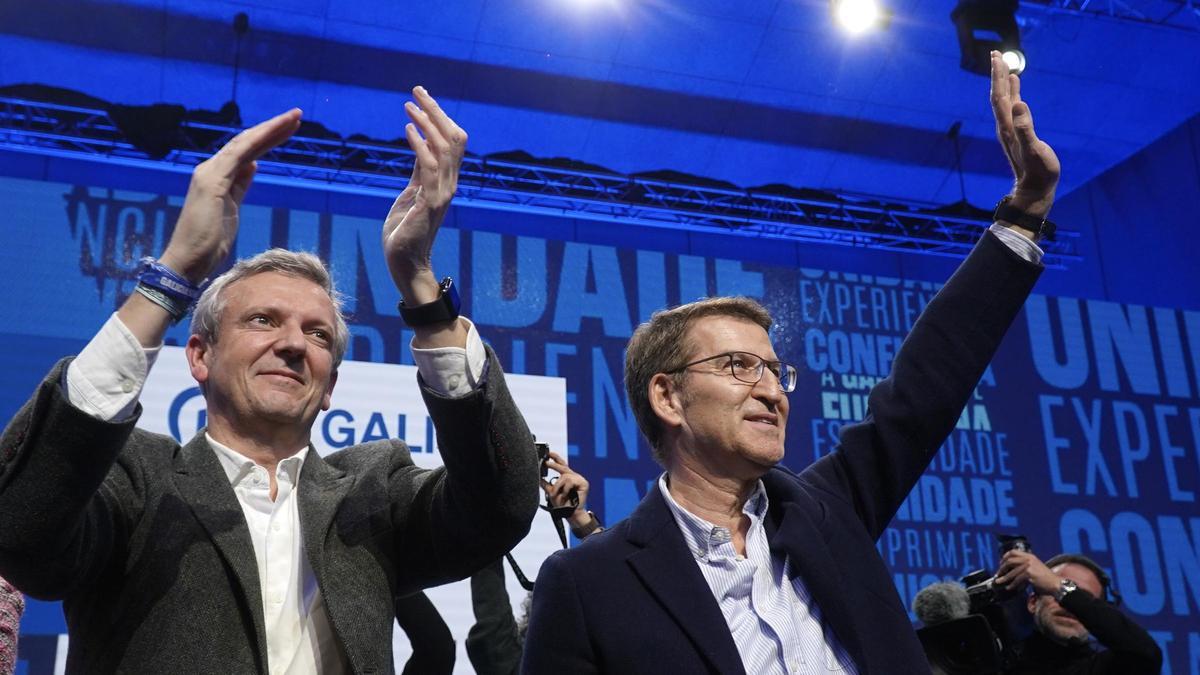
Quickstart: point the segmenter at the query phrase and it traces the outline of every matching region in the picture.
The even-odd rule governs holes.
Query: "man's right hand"
[[[194,169],[185,201],[170,241],[160,260],[165,265],[196,284],[201,283],[231,251],[238,229],[240,206],[256,172],[256,160],[291,137],[300,127],[301,110],[293,109],[239,133],[215,154]]]
[[[238,229],[240,206],[256,172],[256,160],[292,136],[299,129],[301,110],[293,109],[239,133],[219,151],[194,169],[186,198],[169,243],[158,261],[198,286],[231,251]],[[136,292],[131,294],[118,312],[119,318],[144,348],[154,348],[161,344],[171,318],[166,310]]]

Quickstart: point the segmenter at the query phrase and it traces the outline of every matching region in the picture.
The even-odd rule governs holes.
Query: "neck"
[[[668,489],[672,497],[682,508],[699,517],[718,526],[725,527],[736,532],[742,528],[744,516],[743,507],[755,488],[757,481],[715,476],[694,466],[685,459],[668,467]]]
[[[301,434],[295,429],[238,429],[222,416],[210,416],[207,432],[214,439],[266,469],[273,478],[277,463],[293,455],[309,443],[309,434],[306,428]]]

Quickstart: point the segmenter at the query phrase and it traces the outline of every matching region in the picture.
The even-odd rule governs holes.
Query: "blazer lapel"
[[[790,485],[776,479],[770,473],[763,478],[772,512],[765,523],[772,553],[785,555],[790,561],[793,576],[800,576],[822,618],[823,623],[830,629],[855,663],[861,664],[863,655],[854,615],[850,610],[844,589],[852,582],[845,579],[842,572],[830,554],[824,534],[814,521],[811,513],[800,503],[794,501],[798,496]]]
[[[265,629],[260,584],[253,545],[242,509],[222,467],[205,439],[205,431],[201,430],[182,450],[176,465],[176,486],[197,519],[207,532],[215,546],[228,565],[243,594],[244,609],[250,616],[256,631],[256,646],[260,671],[266,671]]]
[[[705,659],[709,661],[718,673],[744,673],[744,667],[724,617],[683,538],[665,501],[655,485],[630,517],[629,541],[640,548],[626,559],[654,598],[667,610]]]
[[[324,582],[334,580],[325,578],[325,552],[326,536],[334,516],[348,491],[352,482],[345,472],[330,465],[320,456],[315,448],[310,446],[301,471],[298,492],[298,506],[304,545],[308,559],[315,575],[325,589]]]

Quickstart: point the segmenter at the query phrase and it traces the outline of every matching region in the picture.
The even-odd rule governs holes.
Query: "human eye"
[[[265,326],[271,325],[271,318],[264,314],[258,313],[248,317],[247,322],[252,325]]]
[[[731,360],[734,368],[742,372],[748,372],[757,370],[758,366],[760,360],[756,356],[746,353],[735,353],[731,355]]]
[[[773,375],[777,378],[781,378],[783,370],[783,364],[778,361],[767,361],[765,364],[766,368],[770,370]]]
[[[311,336],[323,344],[329,344],[331,341],[331,335],[329,331],[322,328],[310,330]]]

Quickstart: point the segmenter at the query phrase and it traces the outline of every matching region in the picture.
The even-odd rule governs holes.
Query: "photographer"
[[[476,622],[470,630],[466,642],[466,648],[470,661],[479,675],[511,675],[517,673],[521,660],[529,602],[527,598],[524,604],[526,616],[519,621],[513,616],[505,582],[503,559],[497,560],[471,577],[472,601]],[[585,477],[571,469],[563,456],[548,450],[543,466],[559,474],[557,479],[542,478],[541,485],[546,497],[547,506],[558,513],[564,513],[568,507],[572,507],[568,515],[563,516],[575,537],[581,540],[604,529],[592,512],[587,509],[589,483]]]
[[[1162,652],[1148,633],[1109,602],[1110,581],[1106,573],[1093,561],[1081,555],[1061,554],[1044,563],[1030,552],[1012,549],[1003,555],[996,577],[996,584],[1015,589],[1028,582],[1031,592],[1027,600],[1027,608],[1032,617],[1037,631],[1016,646],[1017,659],[1010,673],[1100,674],[1159,673],[1162,665]],[[1096,650],[1089,639],[1089,633],[1104,650]]]

